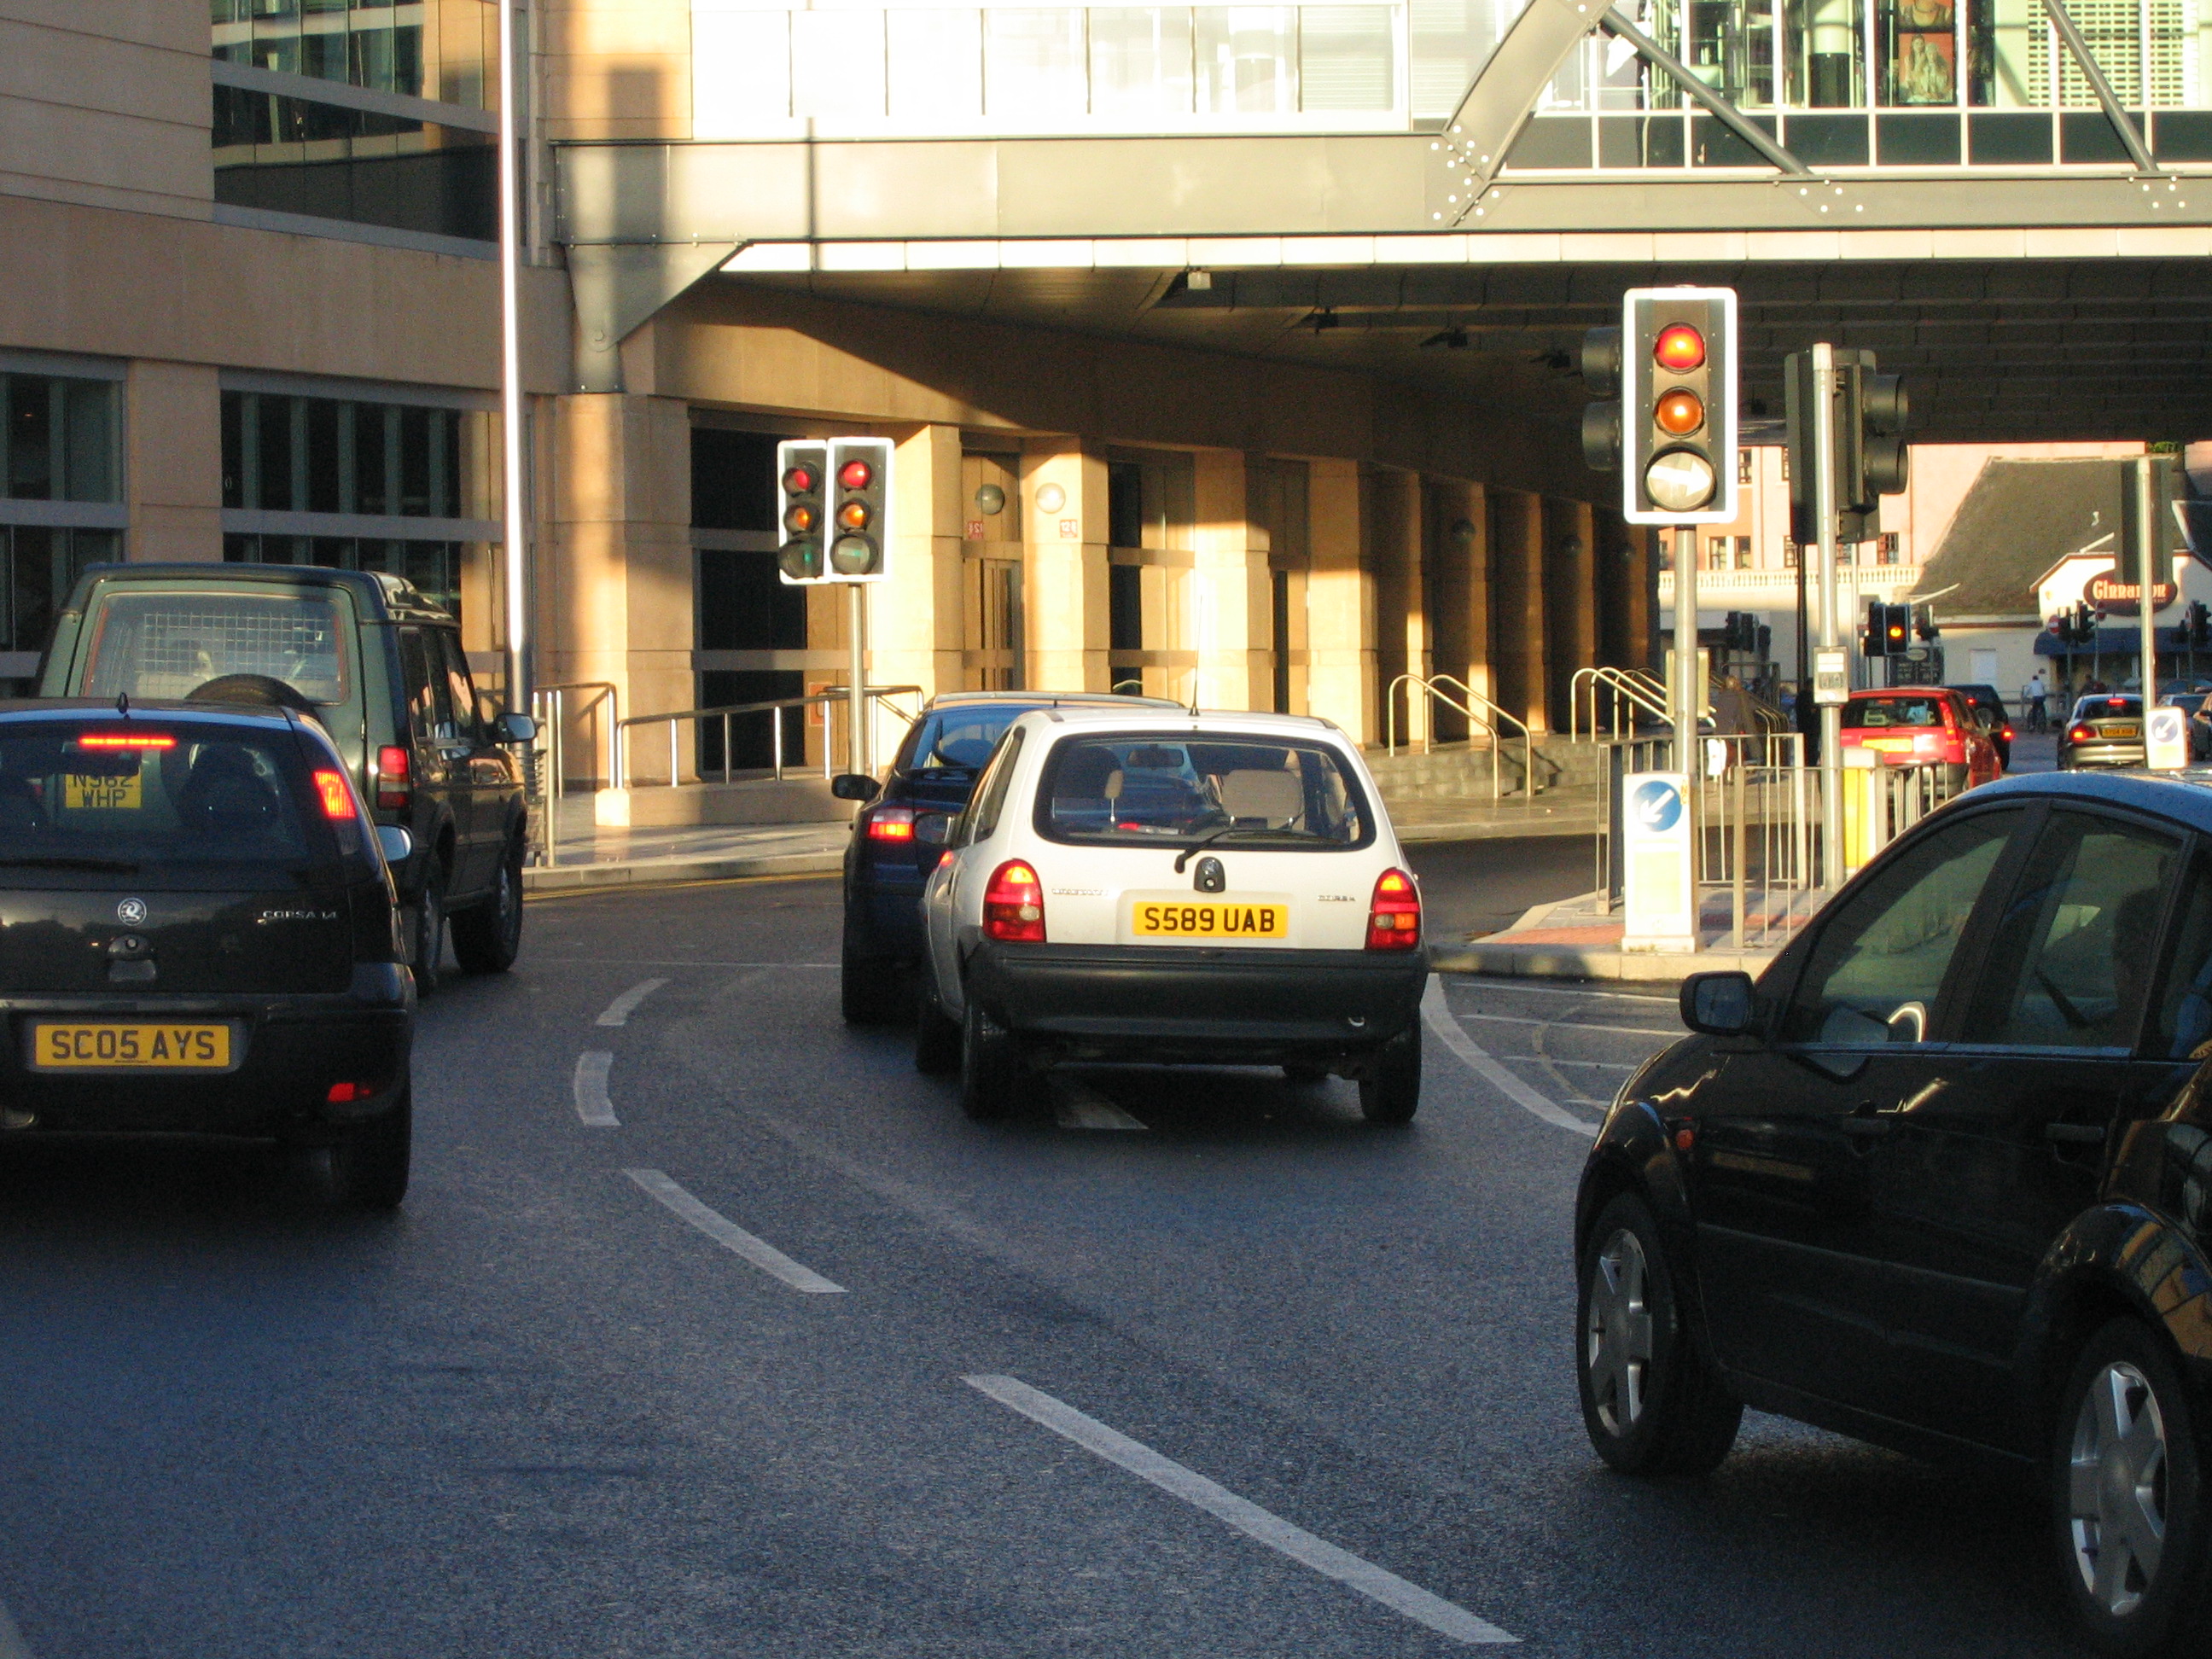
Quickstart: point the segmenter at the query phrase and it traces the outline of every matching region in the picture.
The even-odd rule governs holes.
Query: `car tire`
[[[2193,1401],[2161,1339],[2134,1318],[2106,1323],[2085,1343],[2057,1403],[2051,1462],[2052,1527],[2064,1593],[2082,1629],[2103,1652],[2132,1659],[2164,1651],[2183,1634],[2200,1630],[2207,1603],[2203,1464]]]
[[[445,905],[447,877],[443,860],[434,857],[426,870],[423,885],[413,911],[410,961],[418,995],[428,996],[438,988],[445,946],[447,927]]]
[[[1577,1324],[1578,1391],[1587,1433],[1597,1454],[1617,1472],[1637,1476],[1705,1474],[1718,1465],[1734,1445],[1743,1407],[1729,1397],[1683,1315],[1672,1267],[1651,1211],[1639,1195],[1622,1193],[1606,1206],[1589,1235],[1589,1246],[1578,1267]]]
[[[903,974],[900,964],[894,960],[856,956],[848,948],[841,956],[841,1009],[844,1022],[854,1024],[875,1024],[894,1023],[911,1006],[911,1000],[902,994]]]
[[[321,1208],[389,1212],[400,1207],[408,1189],[411,1168],[411,1087],[403,1087],[395,1103],[380,1117],[362,1127],[346,1139],[333,1145],[300,1149],[292,1155],[295,1173],[311,1201]]]
[[[1362,1115],[1371,1123],[1400,1127],[1411,1121],[1419,1107],[1421,1081],[1421,1048],[1419,1026],[1415,1024],[1379,1046],[1363,1070],[1358,1084]]]
[[[454,953],[463,970],[475,975],[507,972],[518,957],[523,927],[523,842],[518,836],[504,851],[496,871],[493,894],[481,903],[452,916],[449,926]]]
[[[1014,1035],[986,1013],[979,999],[971,994],[967,1000],[961,1028],[961,1103],[966,1116],[976,1121],[994,1121],[1009,1116],[1014,1109],[1018,1085],[1018,1055]]]
[[[915,1060],[916,1070],[927,1075],[948,1075],[960,1067],[963,1034],[960,1025],[945,1014],[936,994],[930,967],[925,963],[922,971],[923,985],[917,1000]]]

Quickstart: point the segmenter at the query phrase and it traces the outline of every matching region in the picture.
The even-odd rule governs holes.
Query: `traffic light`
[[[782,580],[790,585],[877,580],[884,578],[890,498],[891,441],[875,438],[839,438],[828,441],[788,441],[778,445],[779,494],[784,542],[778,556]]]
[[[1940,629],[1935,618],[1931,607],[1923,607],[1914,612],[1909,605],[1908,610],[1914,616],[1913,626],[1916,637],[1923,643],[1934,643],[1940,636]]]
[[[1911,648],[1914,626],[1912,607],[1909,605],[1870,601],[1868,605],[1863,654],[1869,657],[1902,656]]]
[[[1861,633],[1861,650],[1863,655],[1870,658],[1887,655],[1886,630],[1887,606],[1881,601],[1869,601],[1867,605],[1866,619]]]
[[[1909,453],[1902,434],[1909,417],[1909,402],[1901,377],[1878,374],[1872,351],[1832,347],[1835,377],[1832,458],[1837,540],[1848,544],[1873,540],[1880,534],[1879,497],[1903,491],[1909,479]],[[1794,353],[1784,360],[1792,534],[1802,546],[1816,543],[1820,529],[1814,520],[1817,459],[1813,452],[1815,429],[1814,353]]]
[[[2185,617],[2186,643],[2190,649],[2203,649],[2212,645],[2212,613],[2203,602],[2192,601],[2186,609]]]
[[[1623,323],[1617,349],[1622,394],[1618,413],[1625,517],[1633,524],[1672,525],[1728,522],[1736,517],[1737,386],[1735,295],[1732,289],[1687,288],[1629,289],[1624,297]],[[1592,437],[1586,415],[1584,432],[1586,459]]]
[[[823,547],[827,507],[828,446],[823,442],[785,441],[778,445],[780,526],[784,540],[778,552],[780,572],[784,583],[794,585],[817,582],[824,579],[825,564]]]
[[[2086,601],[2078,601],[2074,611],[2073,644],[2080,645],[2092,644],[2094,641],[2097,623],[2101,620],[2101,613],[2094,611]]]
[[[1595,400],[1583,408],[1581,433],[1585,463],[1592,471],[1617,471],[1622,461],[1622,408],[1620,398],[1622,330],[1616,326],[1590,329],[1585,335],[1580,356],[1580,371]]]

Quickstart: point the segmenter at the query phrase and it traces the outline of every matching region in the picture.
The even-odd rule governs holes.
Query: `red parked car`
[[[1997,779],[2002,769],[1995,746],[1956,689],[1940,687],[1900,687],[1854,691],[1843,711],[1841,738],[1844,749],[1863,748],[1877,751],[1883,763],[1897,765],[1945,764],[1948,795]]]

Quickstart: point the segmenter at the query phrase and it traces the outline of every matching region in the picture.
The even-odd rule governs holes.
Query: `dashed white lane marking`
[[[608,1079],[614,1055],[607,1051],[586,1051],[579,1056],[573,1080],[574,1100],[579,1118],[585,1125],[593,1127],[620,1127],[608,1091]]]
[[[1148,1127],[1080,1078],[1054,1075],[1050,1080],[1054,1103],[1056,1121],[1063,1128],[1088,1130],[1147,1132]]]
[[[1569,1113],[1521,1079],[1474,1042],[1460,1026],[1448,1006],[1441,979],[1431,976],[1422,1000],[1423,1018],[1432,1031],[1468,1067],[1533,1115],[1562,1128],[1588,1138],[1595,1138],[1598,1127]]]
[[[1006,1375],[972,1375],[963,1379],[983,1394],[1077,1444],[1224,1522],[1253,1539],[1439,1633],[1469,1644],[1510,1644],[1518,1638],[1459,1607],[1366,1560],[1302,1529],[1054,1398]]]
[[[615,999],[596,1020],[596,1024],[602,1027],[619,1027],[626,1025],[628,1019],[646,998],[670,982],[665,976],[646,980],[631,988]]]
[[[1680,1034],[1652,1028],[1631,1028],[1596,1024],[1566,1019],[1547,1020],[1480,1012],[1470,1010],[1454,1011],[1459,1018],[1545,1027],[1565,1030],[1640,1036],[1671,1042]]]
[[[808,1294],[844,1294],[845,1288],[789,1258],[757,1237],[740,1228],[704,1204],[659,1170],[629,1169],[623,1172],[640,1188],[694,1228],[792,1288]]]
[[[0,1605],[0,1659],[31,1659],[30,1650],[22,1639],[4,1605]]]

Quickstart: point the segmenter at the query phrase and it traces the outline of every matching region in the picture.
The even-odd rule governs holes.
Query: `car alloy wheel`
[[[1614,1436],[1626,1436],[1638,1425],[1644,1416],[1647,1381],[1654,1355],[1652,1316],[1645,1297],[1650,1269],[1641,1244],[1632,1231],[1624,1227],[1616,1231],[1593,1259],[1586,1321],[1584,1358],[1594,1405],[1601,1422]]]
[[[2093,1378],[2076,1413],[2069,1476],[2069,1524],[2076,1569],[2098,1607],[2117,1620],[2137,1612],[2159,1571],[2166,1535],[2167,1442],[2162,1413],[2152,1385],[2136,1365],[2118,1359],[2103,1365]]]

